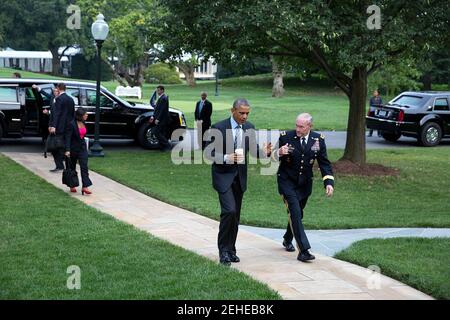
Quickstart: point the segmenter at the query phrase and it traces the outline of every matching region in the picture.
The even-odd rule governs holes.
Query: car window
[[[11,88],[12,87],[0,87],[0,101],[5,102],[18,102],[18,99],[16,89],[15,87]]]
[[[96,105],[96,91],[94,90],[87,90],[87,106],[91,106],[95,107]],[[102,94],[100,94],[100,107],[103,108],[112,108],[113,106],[113,101],[107,97]]]
[[[406,95],[402,95],[397,99],[392,102],[403,106],[408,106],[413,108],[416,107],[421,107],[423,104],[425,99],[423,97],[417,96]]]
[[[79,99],[80,95],[79,90],[78,88],[67,88],[66,90],[66,94],[72,98],[77,106],[81,104],[79,104]]]
[[[449,111],[449,106],[448,102],[446,98],[439,98],[435,100],[434,109],[436,111]]]
[[[34,100],[32,101],[36,100],[36,98],[33,91],[31,87],[29,87],[25,89],[25,92],[26,100]]]
[[[43,106],[49,106],[50,104],[50,98],[43,94],[42,92],[44,92],[48,94],[48,95],[52,95],[53,93],[51,88],[45,88],[41,90],[40,93],[43,100]]]

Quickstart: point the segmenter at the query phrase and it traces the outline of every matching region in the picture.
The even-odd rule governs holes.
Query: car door
[[[110,97],[105,94],[106,93],[100,92],[100,135],[110,136],[115,137],[119,137],[124,136],[127,130],[127,123],[121,114],[121,106]],[[88,109],[88,113],[90,114],[88,119],[90,123],[91,129],[95,124],[96,93],[96,89],[86,89],[86,105]],[[94,132],[92,128],[91,130],[92,134]]]
[[[21,133],[23,129],[23,124],[22,120],[24,112],[24,107],[22,107],[19,99],[18,90],[18,85],[14,84],[0,84],[0,113],[3,113],[4,117],[5,130],[7,134]]]
[[[448,97],[437,97],[434,102],[433,111],[441,117],[444,121],[444,130],[443,134],[450,134],[450,108],[449,101]]]

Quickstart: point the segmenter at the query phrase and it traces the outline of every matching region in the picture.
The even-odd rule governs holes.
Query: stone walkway
[[[432,299],[431,297],[400,282],[355,265],[318,254],[315,261],[311,263],[301,263],[296,260],[296,254],[286,252],[280,245],[279,241],[274,241],[246,230],[241,230],[238,237],[237,250],[242,262],[231,266],[268,285],[275,290],[285,299],[355,299],[393,299],[397,300],[412,299]],[[79,193],[71,195],[86,204],[162,239],[218,262],[218,256],[216,242],[218,230],[218,222],[159,201],[122,185],[91,171],[91,177],[95,185],[92,189],[94,194],[90,196],[83,196]],[[61,175],[48,172],[53,165],[51,158],[45,159],[39,154],[23,153],[3,153],[55,186],[67,191],[69,190],[61,184]]]
[[[373,229],[356,229],[334,230],[307,230],[307,236],[314,252],[329,256],[333,256],[338,252],[349,247],[352,243],[366,239],[379,238],[381,239],[403,237],[421,237],[425,238],[444,237],[450,237],[450,229],[446,228],[375,228]],[[242,226],[241,228],[279,242],[281,241],[285,231],[284,229],[260,228],[261,227]]]

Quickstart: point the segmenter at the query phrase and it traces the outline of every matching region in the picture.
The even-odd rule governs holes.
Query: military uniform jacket
[[[169,123],[170,122],[169,105],[169,101],[168,97],[164,94],[157,100],[155,109],[154,110],[154,118],[159,121],[159,125],[165,125]]]
[[[325,186],[330,185],[334,185],[334,178],[331,164],[327,156],[325,141],[323,135],[312,131],[310,132],[305,150],[302,149],[301,142],[301,138],[296,135],[296,130],[290,131],[282,132],[279,139],[279,147],[289,144],[294,148],[293,152],[279,158],[280,164],[277,175],[279,194],[286,195],[296,194],[301,199],[309,197],[312,191],[313,167],[316,160],[319,166]]]

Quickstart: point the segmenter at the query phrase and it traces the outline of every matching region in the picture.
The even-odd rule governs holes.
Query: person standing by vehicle
[[[195,119],[198,132],[198,146],[205,150],[206,143],[204,140],[204,135],[207,130],[211,127],[212,103],[207,99],[207,93],[202,91],[201,96],[201,100],[196,103],[195,114]]]
[[[70,159],[70,165],[72,170],[75,170],[77,162],[79,163],[80,167],[82,182],[82,195],[87,194],[93,194],[88,188],[93,184],[89,177],[88,162],[88,152],[86,143],[84,138],[87,136],[87,129],[85,123],[88,117],[87,112],[82,108],[78,108],[75,114],[75,119],[67,125],[65,136],[65,156]],[[74,193],[77,191],[75,187],[69,190]]]
[[[170,150],[170,144],[167,139],[166,136],[170,118],[169,113],[169,100],[165,93],[165,87],[161,85],[157,87],[157,93],[158,97],[154,111],[154,115],[150,119],[150,123],[154,123],[153,133],[159,142],[160,149],[163,151]]]
[[[373,93],[372,97],[370,98],[369,105],[369,112],[375,112],[376,108],[382,105],[382,100],[378,90],[374,90]],[[373,129],[370,129],[369,132],[368,137],[372,137],[373,131]],[[378,137],[381,137],[381,133],[378,129]]]
[[[289,214],[289,223],[284,238],[283,245],[288,252],[296,251],[291,241],[295,238],[299,252],[297,259],[303,262],[316,259],[309,251],[311,247],[305,232],[304,227],[302,222],[304,209],[309,197],[312,193],[313,175],[313,167],[316,160],[317,160],[322,176],[327,197],[332,197],[334,190],[334,179],[331,164],[327,156],[325,141],[323,135],[312,131],[312,116],[306,113],[298,115],[296,122],[296,130],[280,132],[279,144],[280,148],[274,153],[274,157],[279,158],[280,164],[277,175],[278,190],[283,199]]]
[[[73,99],[66,94],[66,86],[64,83],[60,83],[55,87],[58,89],[59,95],[55,100],[54,106],[52,111],[52,115],[49,120],[49,133],[56,135],[56,138],[62,142],[62,146],[54,153],[56,154],[55,161],[57,165],[55,169],[49,170],[52,172],[58,172],[64,169],[63,162],[64,153],[65,135],[68,125],[72,122],[74,118],[75,108],[75,104]]]

